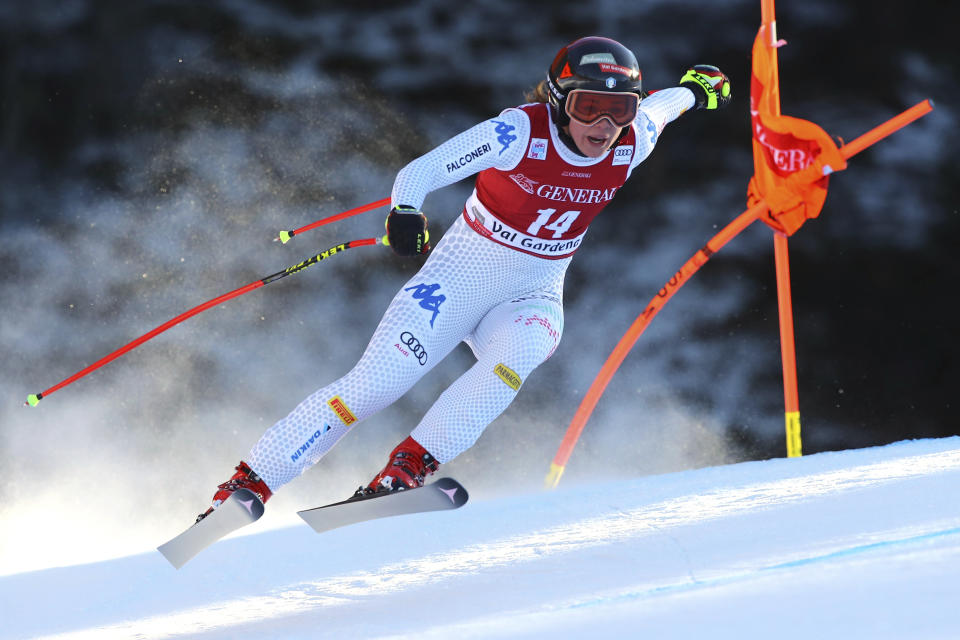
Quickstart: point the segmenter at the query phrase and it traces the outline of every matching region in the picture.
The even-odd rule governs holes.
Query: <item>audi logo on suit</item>
[[[408,331],[404,331],[400,336],[401,343],[409,347],[411,352],[418,360],[421,366],[426,364],[428,356],[424,348],[417,338],[413,334]]]

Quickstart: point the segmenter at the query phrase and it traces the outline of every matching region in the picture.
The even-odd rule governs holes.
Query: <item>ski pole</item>
[[[24,405],[35,406],[45,397],[83,377],[176,325],[210,308],[242,295],[280,279],[303,270],[310,266],[353,247],[381,244],[383,238],[376,237],[345,242],[319,253],[297,264],[203,303],[175,317],[106,356],[55,385],[39,393],[29,395]]]
[[[280,231],[278,235],[274,240],[285,244],[294,236],[306,231],[374,209],[379,207],[388,205],[390,202],[390,198],[386,198],[345,211],[326,218],[321,219],[297,229]]]

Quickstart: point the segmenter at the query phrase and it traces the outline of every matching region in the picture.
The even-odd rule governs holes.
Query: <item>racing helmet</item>
[[[555,123],[560,127],[568,124],[571,117],[586,124],[591,124],[606,116],[619,127],[627,126],[634,119],[642,92],[641,72],[634,54],[621,43],[605,37],[591,36],[579,39],[563,47],[556,55],[547,73],[547,97]]]

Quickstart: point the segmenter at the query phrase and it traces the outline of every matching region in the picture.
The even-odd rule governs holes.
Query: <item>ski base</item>
[[[264,505],[256,494],[246,489],[238,489],[225,501],[206,517],[193,525],[182,533],[157,548],[173,566],[178,569],[205,548],[232,532],[259,519],[264,514]]]
[[[318,533],[353,524],[370,520],[400,515],[433,511],[455,509],[465,505],[469,496],[465,488],[453,478],[441,478],[432,483],[420,488],[406,490],[394,493],[376,494],[366,498],[353,499],[297,512],[302,519]]]

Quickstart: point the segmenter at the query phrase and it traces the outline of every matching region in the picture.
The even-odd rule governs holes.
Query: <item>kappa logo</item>
[[[498,363],[494,369],[495,374],[506,384],[514,390],[518,391],[522,383],[522,379],[511,369],[502,363]]]
[[[650,138],[649,141],[651,145],[655,144],[657,140],[659,134],[667,124],[666,121],[662,121],[658,128],[652,121],[648,121],[646,129],[650,134]]]
[[[498,155],[502,155],[502,153],[508,149],[511,143],[517,140],[517,136],[511,134],[515,129],[515,127],[503,121],[492,120],[490,121],[498,125],[493,132],[498,134],[497,142],[503,145]]]
[[[434,328],[434,323],[439,313],[439,307],[446,299],[445,295],[436,293],[440,288],[440,284],[429,284],[422,283],[406,288],[403,291],[413,291],[412,296],[415,299],[420,301],[419,306],[422,308],[432,312],[430,323],[431,328]]]
[[[357,421],[356,417],[345,404],[339,396],[335,396],[326,402],[334,411],[338,417],[347,427]]]
[[[541,160],[545,160],[547,156],[548,144],[547,139],[537,138],[531,138],[529,150],[527,157],[532,159]]]
[[[528,178],[519,172],[518,174],[510,174],[509,177],[522,189],[529,194],[534,195],[539,182]]]

